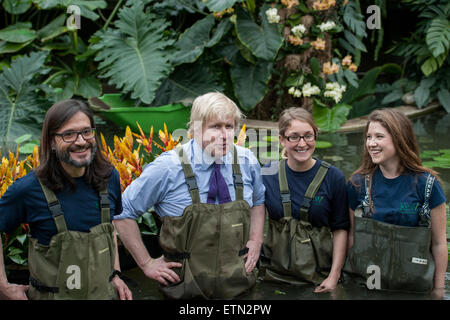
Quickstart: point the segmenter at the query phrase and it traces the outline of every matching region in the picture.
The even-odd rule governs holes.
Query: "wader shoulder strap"
[[[110,218],[110,204],[109,197],[107,189],[105,189],[101,191],[99,195],[100,200],[101,216],[101,222],[104,223],[109,223],[111,219]]]
[[[47,187],[38,179],[45,196],[48,206],[56,225],[58,233],[62,232],[67,231],[67,228],[62,209],[60,203],[57,198],[53,191],[51,190]]]
[[[280,191],[283,209],[284,215],[286,217],[292,217],[291,205],[290,192],[288,186],[286,175],[286,159],[282,159],[279,163],[279,176],[278,174],[279,181]]]
[[[324,161],[322,161],[317,173],[305,192],[304,198],[300,210],[300,219],[304,221],[309,221],[309,211],[311,203],[317,192],[327,172],[331,165]]]
[[[199,189],[198,188],[192,168],[190,164],[190,162],[183,150],[182,146],[178,146],[175,150],[179,156],[182,167],[191,198],[193,203],[200,203]]]
[[[430,212],[429,201],[431,194],[432,189],[435,179],[435,177],[429,173],[428,172],[425,188],[424,202],[419,212],[419,221],[418,226],[429,227],[430,225]]]
[[[238,157],[237,148],[234,146],[232,170],[233,170],[233,178],[236,196],[236,200],[243,200],[243,181],[239,163],[238,161]]]

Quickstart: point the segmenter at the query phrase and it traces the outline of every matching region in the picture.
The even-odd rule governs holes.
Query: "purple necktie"
[[[208,194],[207,203],[216,203],[216,196],[220,197],[219,198],[219,205],[227,202],[231,202],[231,198],[228,189],[228,187],[220,171],[220,165],[214,162],[214,168],[210,178],[209,185],[209,190]]]

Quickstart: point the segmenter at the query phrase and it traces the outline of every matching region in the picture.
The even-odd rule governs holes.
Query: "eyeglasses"
[[[80,131],[67,131],[60,133],[55,133],[56,136],[60,136],[64,142],[68,143],[75,142],[78,138],[79,134],[80,136],[80,133],[84,140],[86,140],[94,138],[95,134],[95,128],[87,128]]]
[[[312,142],[315,140],[316,136],[315,134],[307,134],[303,136],[297,135],[286,136],[285,138],[290,142],[298,142],[303,138],[305,142]]]

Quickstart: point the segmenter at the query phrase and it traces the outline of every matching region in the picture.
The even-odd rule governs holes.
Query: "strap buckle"
[[[101,208],[109,208],[110,204],[108,193],[100,193],[100,198]]]
[[[281,193],[282,204],[283,203],[287,203],[291,201],[290,197],[290,193],[288,192],[286,193]]]
[[[243,187],[243,182],[242,175],[240,174],[234,174],[233,177],[234,179],[234,183],[236,187]]]
[[[48,206],[51,213],[53,217],[57,217],[58,216],[63,215],[62,209],[60,204],[59,201],[54,201],[56,202],[49,203]]]
[[[189,191],[191,191],[195,189],[198,189],[197,183],[196,182],[195,177],[187,177],[186,180],[186,182],[188,186]]]
[[[312,199],[307,197],[304,197],[301,207],[303,207],[307,209],[309,209],[311,207],[311,203]]]

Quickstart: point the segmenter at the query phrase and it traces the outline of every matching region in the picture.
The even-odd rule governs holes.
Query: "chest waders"
[[[278,220],[269,219],[268,230],[263,245],[263,253],[260,266],[265,270],[264,280],[287,282],[293,284],[304,284],[305,282],[317,284],[322,282],[331,268],[332,260],[332,235],[328,227],[313,227],[309,221],[310,205],[324,178],[330,165],[323,160],[315,177],[307,189],[300,210],[300,219],[298,220],[292,217],[291,201],[285,168],[286,160],[281,160],[279,164],[279,180],[284,216]]]
[[[180,282],[172,285],[160,287],[162,291],[168,298],[179,299],[201,298],[206,299],[230,299],[239,295],[254,286],[256,279],[255,270],[248,274],[245,271],[243,255],[249,251],[245,246],[249,239],[250,221],[250,208],[248,204],[243,198],[243,182],[240,167],[237,161],[237,149],[234,150],[233,175],[237,200],[223,204],[214,204],[200,203],[199,190],[189,161],[182,148],[178,148],[178,152],[193,203],[185,208],[182,216],[176,217],[164,216],[160,234],[160,244],[163,250],[166,261],[174,261],[182,263],[182,268],[173,268],[180,278]]]
[[[419,212],[419,227],[400,226],[378,221],[372,218],[371,205],[371,176],[365,175],[365,197],[361,204],[355,209],[353,238],[354,236],[353,246],[348,252],[343,271],[349,273],[356,282],[366,285],[370,289],[424,292],[430,291],[433,287],[433,282],[435,266],[434,260],[430,250],[431,246],[430,212],[429,205],[429,199],[435,178],[429,174],[426,182],[424,203]]]
[[[109,278],[113,272],[115,253],[115,248],[113,237],[114,229],[110,221],[110,212],[108,194],[106,190],[100,192],[101,216],[101,224],[91,228],[89,232],[72,231],[67,229],[60,203],[53,192],[41,183],[51,213],[57,228],[57,234],[52,237],[49,245],[41,245],[35,238],[30,238],[29,249],[29,259],[30,285],[28,293],[30,299],[113,299],[117,298],[116,292]]]

